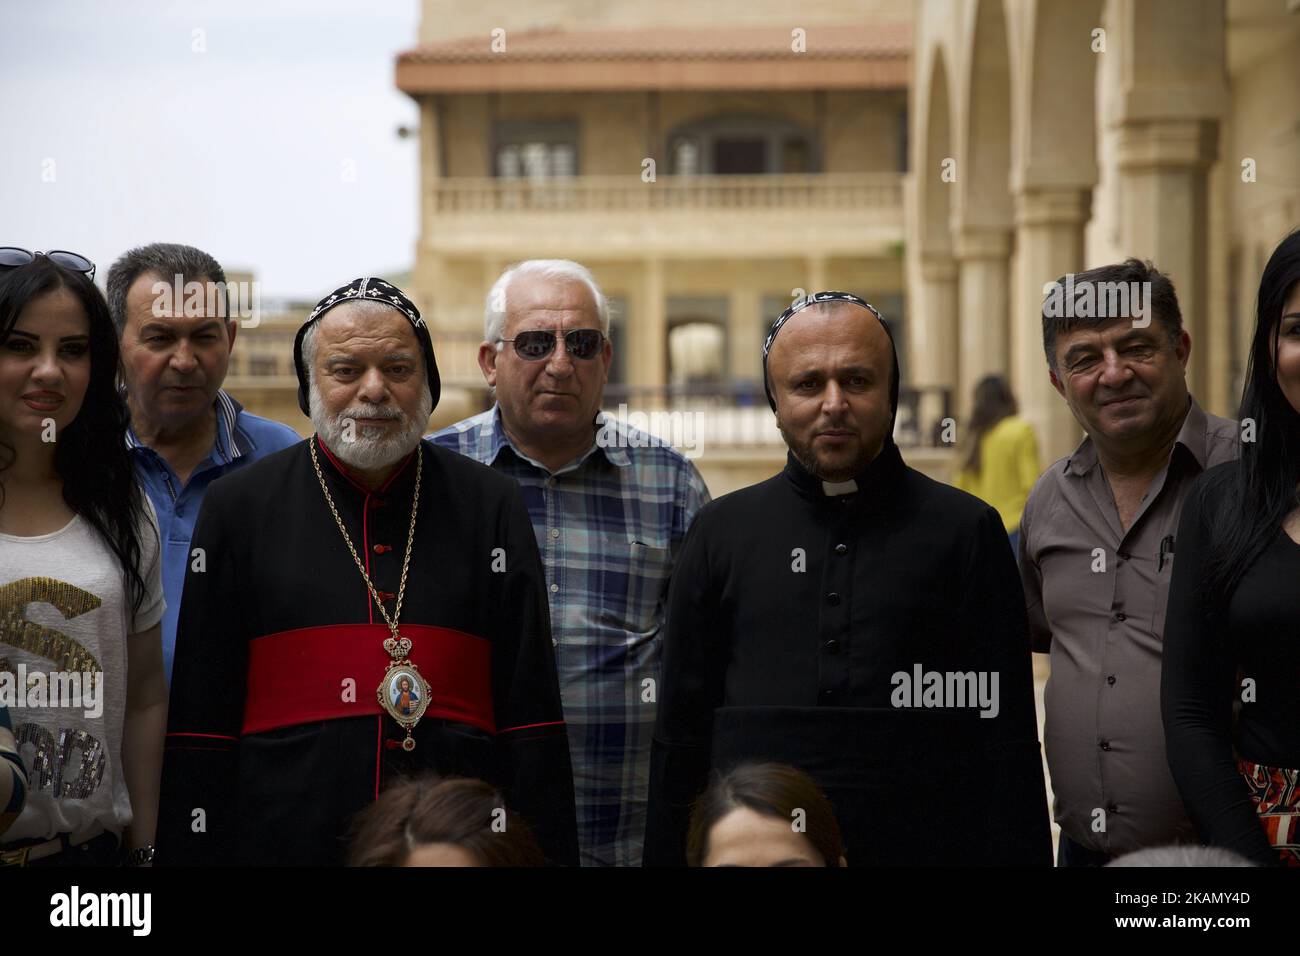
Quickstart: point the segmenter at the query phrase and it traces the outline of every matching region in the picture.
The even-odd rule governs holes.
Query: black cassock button
[[[835,553],[841,555],[846,554],[848,549],[846,545],[842,543],[835,545]]]
[[[823,645],[827,653],[834,654],[840,653],[841,645],[838,640],[830,639]]]
[[[840,602],[840,597],[837,592],[832,592],[827,595],[827,602],[833,606],[837,606]]]

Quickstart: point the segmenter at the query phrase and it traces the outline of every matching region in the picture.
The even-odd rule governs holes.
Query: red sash
[[[384,624],[348,624],[295,629],[259,637],[249,643],[248,680],[242,734],[248,735],[283,727],[325,720],[382,714],[376,691],[391,659],[381,644],[391,634]],[[399,632],[414,643],[410,657],[433,690],[425,717],[455,721],[495,733],[490,667],[491,645],[486,639],[448,628],[402,624]]]

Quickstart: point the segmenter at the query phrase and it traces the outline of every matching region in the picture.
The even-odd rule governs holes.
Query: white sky
[[[211,252],[229,271],[254,271],[264,297],[317,298],[360,274],[404,272],[412,262],[418,226],[418,137],[397,138],[397,126],[417,127],[416,104],[393,86],[395,55],[417,44],[419,0],[0,0],[0,244],[39,250],[58,248],[84,253],[98,264],[101,286],[113,259],[131,246],[158,240],[187,243]],[[195,30],[205,30],[206,52],[194,52]],[[54,182],[43,181],[53,160]],[[351,160],[354,182],[344,178]]]

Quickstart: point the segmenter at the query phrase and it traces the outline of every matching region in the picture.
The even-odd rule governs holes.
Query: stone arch
[[[1010,185],[1012,123],[1009,39],[1003,0],[977,0],[966,56],[967,79],[962,88],[965,102],[958,118],[959,153],[962,157],[965,174],[959,181],[956,223],[960,228],[991,229],[1008,229],[1014,220]]]
[[[1044,283],[1086,267],[1085,227],[1091,216],[1092,194],[1098,178],[1096,115],[1097,54],[1091,50],[1092,30],[1101,25],[1102,0],[1031,0],[1018,8],[1011,35],[1013,108],[1012,175],[1016,225],[1011,339],[1012,381],[1024,415],[1037,429],[1042,463],[1067,455],[1078,443],[1079,427],[1050,384],[1042,343],[1041,309]]]
[[[1015,144],[1019,150],[1013,166],[1013,186],[1091,188],[1097,180],[1095,87],[1098,55],[1091,50],[1092,29],[1100,26],[1103,0],[1040,0],[1025,7],[1026,24],[1022,25],[1028,40],[1022,80],[1015,86],[1018,95]]]
[[[951,252],[950,222],[951,218],[953,183],[944,181],[942,174],[944,161],[955,160],[950,85],[943,50],[936,48],[933,52],[926,89],[925,116],[922,124],[921,161],[918,170],[918,207],[922,254],[947,254]]]
[[[957,264],[957,337],[959,342],[955,405],[963,418],[971,409],[973,385],[987,373],[1007,373],[1011,324],[1010,271],[1014,209],[1011,188],[1012,127],[1010,45],[1004,0],[976,0],[963,35],[963,77],[957,134],[963,174],[959,179],[953,216],[954,252]]]
[[[919,306],[908,343],[912,384],[925,389],[951,389],[956,380],[956,285],[952,251],[951,220],[956,184],[950,175],[945,178],[945,165],[959,178],[962,172],[956,161],[952,113],[953,98],[949,60],[943,47],[937,44],[925,51],[926,58],[918,65],[922,88],[918,91],[915,181],[917,243],[914,268],[919,279]],[[918,406],[909,415],[923,440],[927,440],[933,426],[949,413],[952,395],[930,390],[921,395]]]

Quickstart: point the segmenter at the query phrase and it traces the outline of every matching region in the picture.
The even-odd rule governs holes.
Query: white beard
[[[359,470],[367,471],[384,468],[401,460],[418,446],[432,411],[432,397],[426,383],[415,419],[409,419],[400,410],[390,406],[379,406],[362,403],[347,408],[336,417],[326,413],[314,376],[309,389],[310,419],[322,441],[343,463]],[[363,426],[355,423],[359,418],[392,418],[403,423],[395,433],[378,426]]]

